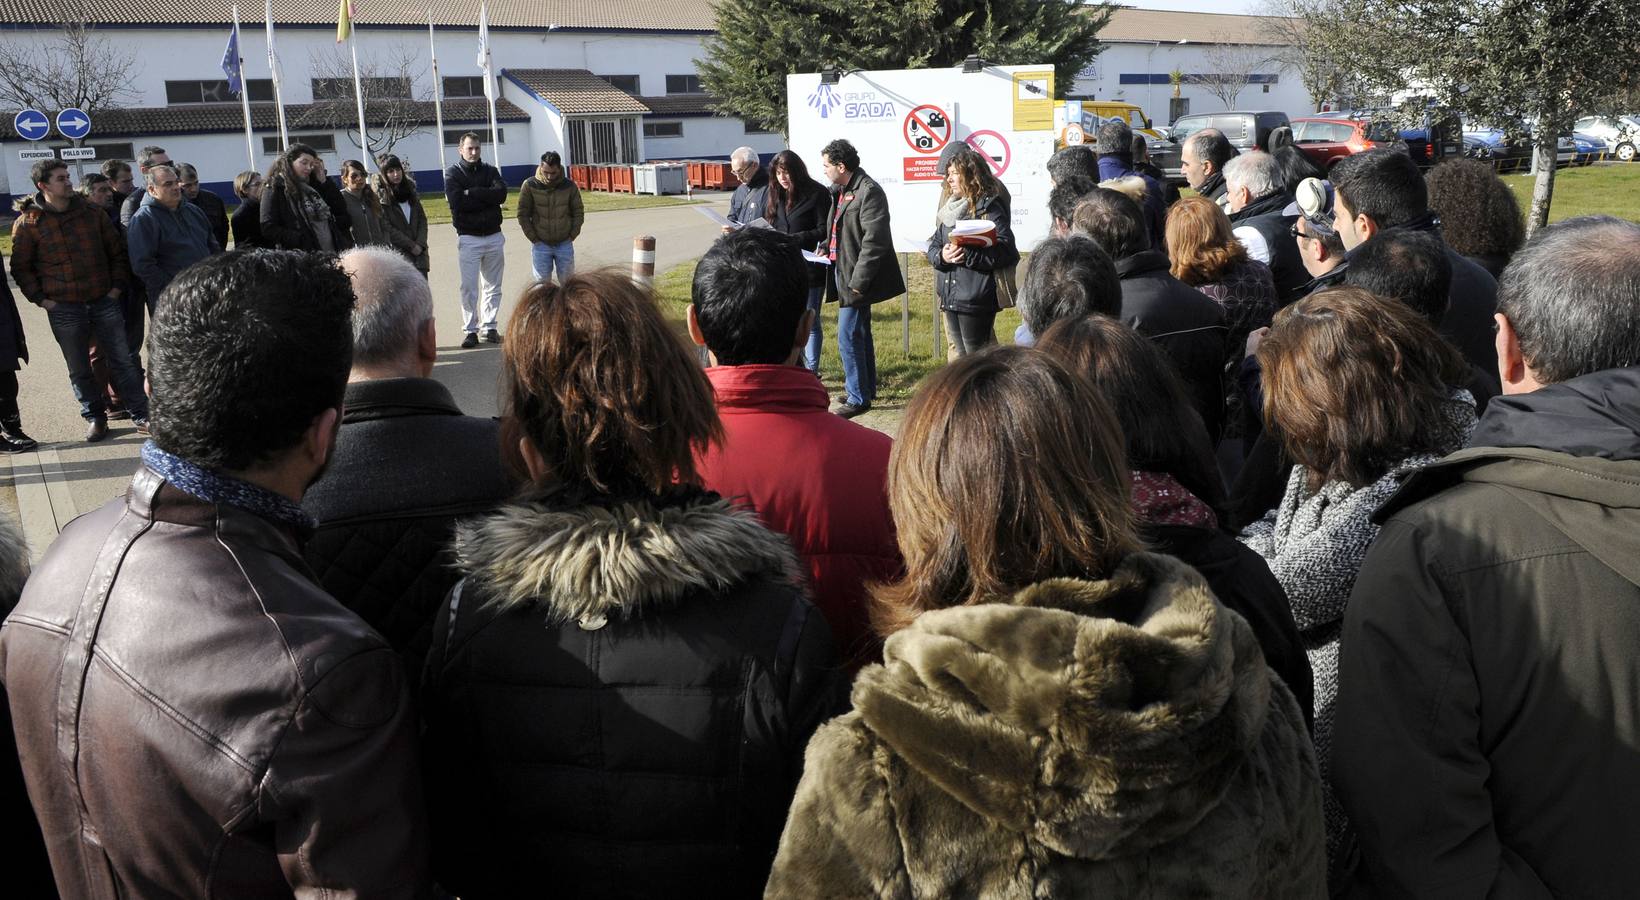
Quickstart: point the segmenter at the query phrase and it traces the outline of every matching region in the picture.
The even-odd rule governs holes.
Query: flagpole
[[[377,169],[379,174],[379,165],[375,161],[374,156],[369,147],[365,116],[365,108],[362,93],[362,85],[356,47],[356,33],[350,33],[348,41],[352,58],[353,76],[360,137],[361,151],[365,157],[368,164]]]
[[[267,38],[267,52],[277,114],[278,127],[281,145],[281,152],[288,151],[290,144],[286,116],[282,100],[281,78],[274,40],[274,20],[272,0],[266,0],[265,15]]]
[[[427,12],[429,34],[431,64],[436,123],[436,144],[439,152],[441,178],[447,166],[444,145],[444,129],[441,100],[442,94],[442,86],[436,54],[436,43],[430,6]]]
[[[489,44],[487,12],[487,3],[481,0],[480,32],[482,63],[485,79],[485,91],[488,107],[491,144],[491,159],[499,173],[501,169],[501,161],[499,157],[499,134],[496,122],[495,96],[496,92],[492,56]]]
[[[248,94],[248,83],[244,76],[243,58],[239,45],[239,39],[241,34],[239,9],[236,2],[233,6],[234,30],[234,47],[235,63],[238,73],[247,147],[248,165],[251,170],[257,170],[257,160]]]

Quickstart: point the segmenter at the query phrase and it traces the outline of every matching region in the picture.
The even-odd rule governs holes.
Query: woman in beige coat
[[[1217,602],[1200,574],[1171,557],[1145,553],[1135,535],[1119,425],[1089,383],[1039,350],[1001,348],[961,359],[932,376],[910,406],[890,465],[890,501],[906,566],[905,579],[875,591],[875,623],[887,637],[883,664],[863,669],[853,689],[854,711],[823,726],[808,745],[805,768],[767,889],[767,897],[1225,897],[1323,897],[1325,877],[1319,777],[1299,706],[1266,664],[1249,625]]]

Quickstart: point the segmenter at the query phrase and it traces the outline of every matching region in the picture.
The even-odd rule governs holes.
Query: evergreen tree
[[[1113,6],[1070,0],[775,0],[761,3],[726,0],[717,6],[717,34],[707,45],[707,59],[695,61],[706,89],[719,98],[719,111],[771,130],[786,130],[786,75],[836,67],[845,71],[950,67],[960,65],[969,54],[977,54],[991,64],[1053,64],[1057,92],[1062,95],[1101,50],[1096,37],[1110,17]]]

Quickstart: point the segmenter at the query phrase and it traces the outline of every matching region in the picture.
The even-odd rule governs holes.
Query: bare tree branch
[[[60,32],[43,32],[18,39],[19,32],[12,32],[11,38],[0,43],[0,103],[12,109],[35,108],[50,114],[75,106],[91,114],[122,105],[136,96],[130,85],[139,70],[134,52],[98,33],[88,21],[83,5],[70,8]]]
[[[1250,84],[1250,77],[1272,64],[1271,48],[1230,42],[1231,38],[1222,32],[1211,36],[1211,42],[1204,54],[1204,64],[1211,71],[1186,77],[1187,82],[1199,85],[1224,103],[1226,109],[1234,109],[1239,95]]]
[[[341,46],[310,53],[311,71],[318,88],[309,123],[344,131],[353,145],[374,158],[391,153],[395,145],[407,137],[426,130],[426,104],[432,100],[431,91],[416,88],[428,68],[419,50],[400,43],[378,51],[360,53],[359,69],[369,132],[368,149],[362,145],[358,133],[358,118],[354,95],[351,55]]]

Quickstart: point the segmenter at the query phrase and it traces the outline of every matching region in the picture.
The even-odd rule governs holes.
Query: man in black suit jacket
[[[839,301],[838,347],[844,370],[846,394],[836,412],[850,419],[870,409],[876,393],[876,368],[870,316],[870,305],[904,294],[906,287],[895,257],[888,202],[880,186],[859,167],[859,153],[848,140],[838,139],[828,144],[822,151],[824,177],[831,183],[833,197],[828,217],[828,242],[826,252],[834,271],[827,285],[827,301]]]

